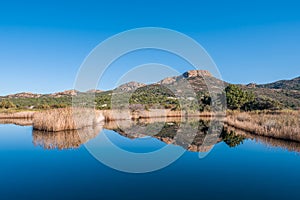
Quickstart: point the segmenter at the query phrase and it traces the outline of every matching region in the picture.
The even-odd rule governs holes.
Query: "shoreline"
[[[122,120],[150,120],[155,121],[155,119],[172,118],[182,119],[183,118],[206,118],[219,117],[225,125],[256,135],[285,140],[290,141],[295,141],[300,142],[300,111],[285,110],[279,111],[264,111],[250,112],[228,111],[227,112],[226,116],[208,112],[189,112],[173,111],[165,109],[140,110],[132,111],[132,112],[121,110],[92,110],[87,111],[82,109],[77,112],[77,116],[71,108],[64,108],[60,109],[54,109],[42,111],[27,111],[0,113],[0,120],[6,123],[13,119],[31,119],[34,130],[49,131],[53,131],[76,130],[103,122],[117,121]],[[91,116],[91,111],[96,114]]]
[[[36,111],[11,111],[9,112],[0,112],[0,119],[25,119],[32,118],[34,117],[34,113],[38,112]]]

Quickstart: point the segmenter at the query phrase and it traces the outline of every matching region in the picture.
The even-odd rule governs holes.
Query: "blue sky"
[[[195,39],[206,49],[216,63],[224,80],[233,83],[247,83],[251,82],[264,83],[282,79],[288,79],[300,76],[300,4],[296,1],[200,1],[159,1],[155,0],[147,1],[63,1],[12,1],[0,2],[0,95],[25,91],[40,93],[48,93],[72,88],[80,65],[91,50],[102,41],[115,34],[129,29],[141,27],[163,27],[179,31]],[[129,68],[136,63],[135,59],[140,60],[140,64],[144,62],[158,61],[163,62],[167,60],[170,65],[182,65],[180,69],[184,69],[184,63],[171,59],[166,55],[156,56],[148,52],[145,52],[126,59],[119,65],[125,65]],[[113,85],[108,78],[104,83],[99,84],[99,89],[108,89]]]

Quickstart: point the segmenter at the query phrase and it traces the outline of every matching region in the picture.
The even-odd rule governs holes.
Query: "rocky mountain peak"
[[[183,74],[184,77],[187,78],[201,76],[201,77],[206,76],[212,77],[212,74],[207,70],[192,70],[188,71],[184,73]]]

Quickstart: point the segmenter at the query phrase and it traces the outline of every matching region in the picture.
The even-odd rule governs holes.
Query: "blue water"
[[[32,127],[24,127],[13,125],[0,125],[0,199],[112,199],[235,199],[299,199],[300,193],[300,157],[298,153],[285,150],[279,147],[270,147],[258,142],[247,140],[242,144],[232,149],[223,142],[217,143],[208,156],[200,160],[197,152],[187,152],[179,159],[169,166],[161,170],[144,174],[131,174],[117,171],[102,164],[90,155],[83,145],[76,149],[60,150],[48,150],[33,144]],[[106,130],[105,133],[123,148],[134,151],[148,151],[163,147],[164,143],[154,138],[147,137],[133,140],[120,135],[115,132]]]

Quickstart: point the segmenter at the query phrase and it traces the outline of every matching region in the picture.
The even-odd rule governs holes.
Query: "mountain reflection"
[[[205,141],[205,139],[208,133],[210,122],[209,120],[201,120],[197,119],[183,120],[180,118],[168,118],[166,122],[164,117],[155,121],[152,119],[144,119],[136,121],[132,121],[129,123],[125,121],[117,121],[106,123],[104,126],[104,128],[112,130],[116,132],[125,137],[134,139],[142,137],[149,136],[156,138],[162,141],[167,144],[171,144],[183,147],[184,148],[189,151],[201,152],[205,152],[210,150],[214,144],[221,141],[220,135],[214,135],[213,140]]]
[[[36,146],[40,146],[45,149],[57,149],[61,150],[78,148],[85,143],[94,138],[104,129],[112,130],[124,137],[134,139],[149,136],[157,139],[165,143],[180,146],[188,151],[197,152],[208,152],[216,144],[222,141],[232,148],[242,144],[245,139],[251,139],[269,146],[282,148],[291,151],[300,152],[300,143],[296,142],[282,140],[250,134],[246,132],[226,126],[221,128],[221,134],[214,134],[208,130],[212,122],[208,119],[201,119],[197,118],[193,119],[171,118],[159,118],[153,119],[140,119],[136,121],[123,120],[117,121],[110,121],[95,127],[90,127],[74,131],[47,132],[41,131],[33,130],[33,144]]]

